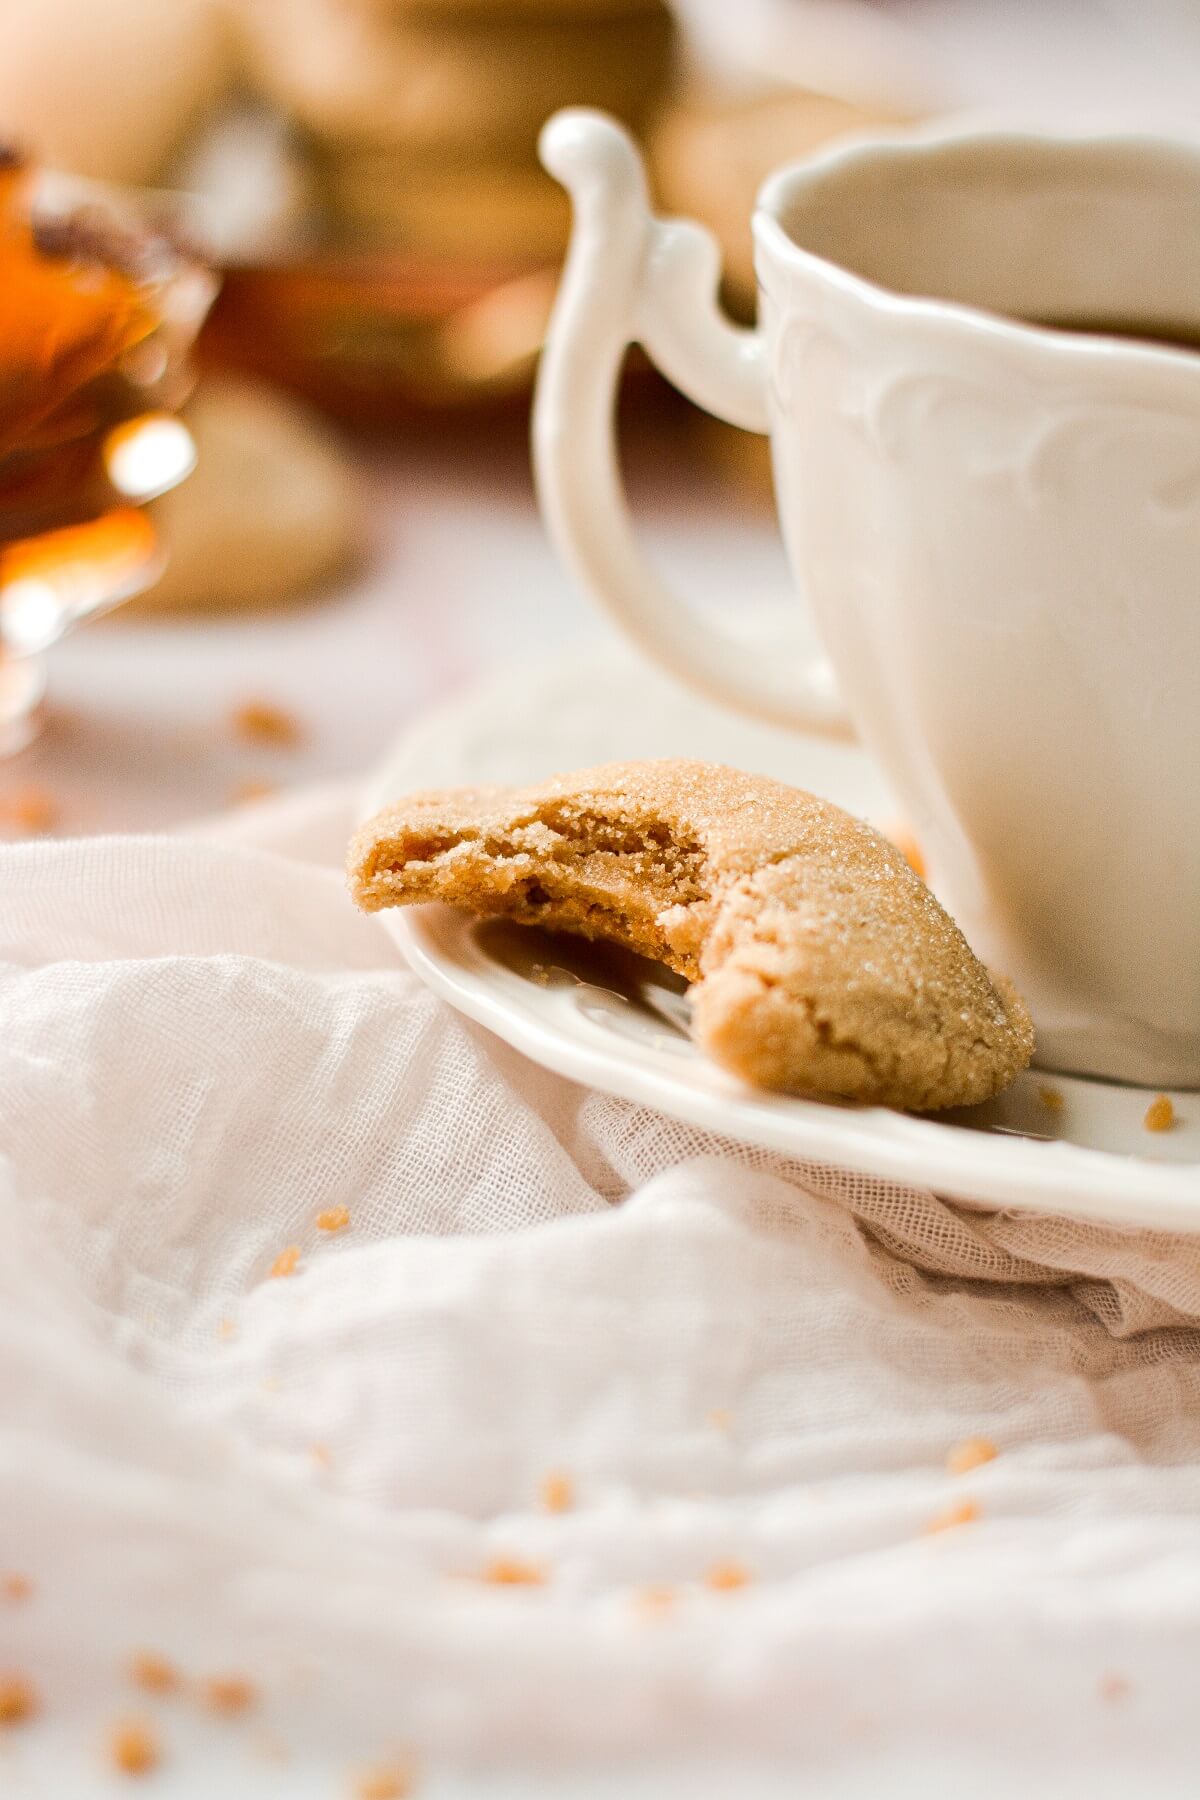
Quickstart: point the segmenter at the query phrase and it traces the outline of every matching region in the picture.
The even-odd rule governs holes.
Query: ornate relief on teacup
[[[1200,146],[1131,135],[1097,137],[955,130],[847,142],[769,179],[754,217],[760,324],[752,333],[731,327],[716,307],[717,249],[700,226],[651,216],[641,166],[628,137],[602,115],[559,113],[543,131],[542,159],[573,195],[574,234],[538,383],[534,447],[543,514],[564,560],[635,638],[670,669],[742,709],[808,730],[857,730],[887,773],[929,858],[933,885],[987,962],[1008,972],[1030,999],[1046,1065],[1161,1085],[1200,1087],[1200,357],[1180,344],[1200,340]],[[812,607],[837,676],[840,699],[810,670],[763,658],[675,598],[640,557],[624,501],[612,438],[612,398],[622,356],[634,339],[696,403],[744,428],[770,433],[780,519],[796,583]]]

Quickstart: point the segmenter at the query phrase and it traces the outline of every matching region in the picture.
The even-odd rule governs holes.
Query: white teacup
[[[1044,1065],[1164,1086],[1200,1087],[1200,355],[1145,340],[1200,334],[1200,146],[1151,138],[958,131],[851,142],[771,177],[754,214],[761,323],[754,332],[733,328],[716,307],[717,247],[698,225],[652,218],[638,154],[620,128],[594,112],[557,114],[543,133],[543,162],[572,192],[576,226],[537,386],[535,452],[543,513],[561,553],[581,580],[664,665],[738,707],[809,730],[845,729],[845,715],[816,670],[783,666],[714,627],[667,591],[636,549],[617,471],[612,407],[621,358],[632,339],[696,402],[740,427],[770,433],[779,513],[795,579],[813,610],[850,719],[887,774],[929,859],[932,882],[976,949],[1029,996]]]

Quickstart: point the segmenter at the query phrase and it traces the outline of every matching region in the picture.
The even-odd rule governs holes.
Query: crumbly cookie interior
[[[417,899],[447,900],[485,914],[499,914],[521,922],[618,942],[666,965],[690,981],[698,979],[701,923],[693,911],[709,906],[710,881],[707,854],[697,840],[677,834],[652,811],[622,799],[606,807],[555,799],[496,826],[422,832],[419,820],[380,841],[360,873],[355,895],[367,911]]]

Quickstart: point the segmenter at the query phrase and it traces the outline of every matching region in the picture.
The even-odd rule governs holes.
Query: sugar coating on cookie
[[[992,977],[902,854],[875,830],[825,800],[765,778],[693,760],[606,765],[522,789],[497,787],[416,794],[381,812],[351,843],[349,873],[353,897],[367,911],[430,900],[616,943],[665,964],[691,982],[693,1038],[716,1062],[755,1085],[925,1110],[978,1102],[1002,1090],[1031,1059],[1034,1033],[1024,1004],[1008,982]]]

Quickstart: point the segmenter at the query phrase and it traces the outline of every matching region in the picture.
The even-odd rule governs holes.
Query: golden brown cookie
[[[656,130],[649,149],[657,196],[665,212],[697,217],[712,228],[721,243],[725,284],[740,314],[752,316],[755,283],[751,223],[759,187],[776,168],[809,155],[828,142],[851,133],[892,130],[895,123],[834,96],[795,91],[734,103],[714,103],[696,95],[670,108]]]
[[[350,847],[351,893],[365,911],[431,900],[622,944],[669,966],[692,983],[693,1037],[718,1063],[755,1085],[925,1110],[980,1101],[1003,1089],[1031,1058],[1034,1035],[1025,1006],[1009,983],[989,976],[949,917],[896,849],[873,829],[824,800],[765,778],[695,761],[614,764],[563,776],[531,789],[489,788],[417,794],[386,810],[364,827]]]
[[[447,20],[419,15],[385,18],[361,0],[243,0],[239,10],[246,67],[251,84],[322,139],[335,144],[371,144],[420,156],[532,156],[541,124],[560,104],[598,105],[637,125],[664,91],[671,64],[675,33],[665,5],[610,17],[547,18],[464,13]]]
[[[415,256],[505,267],[560,263],[570,232],[570,204],[563,189],[533,161],[523,164],[430,161],[416,169],[402,152],[355,147],[329,152],[322,160],[323,189],[329,210],[344,238],[407,251]]]
[[[342,571],[359,551],[362,539],[358,484],[348,453],[328,425],[298,400],[258,382],[226,376],[204,378],[184,414],[197,447],[197,465],[187,479],[152,503],[149,510],[169,554],[166,568],[156,584],[131,605],[138,612],[250,610],[302,600]]]
[[[464,16],[488,19],[502,23],[512,19],[542,18],[558,23],[566,19],[583,18],[592,21],[661,11],[662,0],[365,0],[365,4],[383,17],[425,17],[449,23]]]

